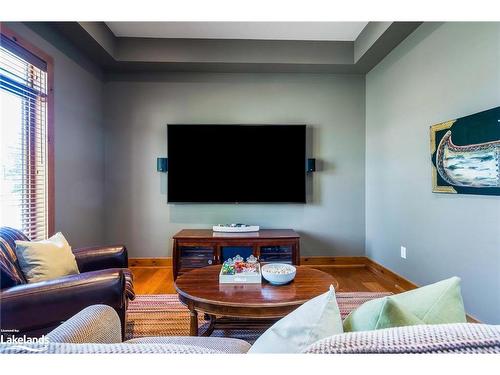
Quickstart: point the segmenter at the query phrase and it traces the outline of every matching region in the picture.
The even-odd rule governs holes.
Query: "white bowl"
[[[290,282],[295,278],[296,272],[296,268],[292,265],[280,263],[270,263],[262,266],[262,277],[270,283],[274,285],[282,285],[286,284]],[[286,273],[275,273],[269,271],[277,268],[284,269]]]

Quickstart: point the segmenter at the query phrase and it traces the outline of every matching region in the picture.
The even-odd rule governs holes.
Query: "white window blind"
[[[1,35],[0,58],[0,226],[10,226],[21,230],[32,240],[47,239],[48,229],[48,190],[47,129],[48,89],[47,64],[42,60],[3,35]]]

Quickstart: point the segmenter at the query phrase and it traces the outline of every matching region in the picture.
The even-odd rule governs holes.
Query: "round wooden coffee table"
[[[209,326],[204,335],[210,335],[215,328],[239,328],[243,325],[246,329],[253,328],[262,328],[283,317],[307,301],[329,290],[330,284],[338,289],[338,283],[335,278],[324,272],[304,266],[296,266],[297,270],[295,279],[290,284],[279,286],[274,286],[262,279],[262,284],[219,284],[220,265],[216,265],[193,270],[183,274],[176,279],[175,285],[180,301],[190,309],[190,336],[198,336],[198,311],[208,315],[210,322]]]

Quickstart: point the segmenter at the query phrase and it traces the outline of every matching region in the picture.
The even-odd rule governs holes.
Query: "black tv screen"
[[[305,183],[306,173],[306,125],[179,125],[168,125],[168,203],[304,203],[306,199]]]

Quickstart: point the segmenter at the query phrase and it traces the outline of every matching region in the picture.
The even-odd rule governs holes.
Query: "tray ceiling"
[[[354,41],[368,22],[105,22],[116,37],[165,38],[210,39],[242,39],[265,40],[294,40],[343,41]]]

